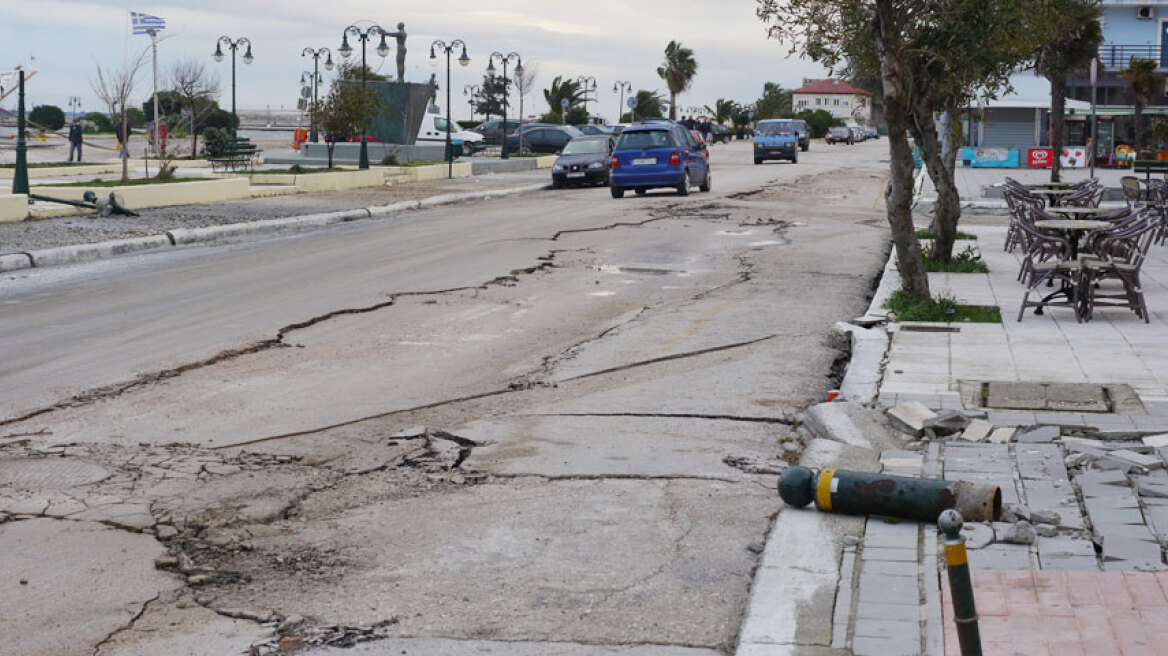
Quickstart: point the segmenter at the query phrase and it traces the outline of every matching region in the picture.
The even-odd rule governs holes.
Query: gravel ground
[[[441,194],[460,193],[529,185],[537,181],[536,175],[500,174],[469,178],[400,184],[393,186],[341,191],[306,193],[238,201],[168,207],[142,210],[139,217],[101,217],[90,214],[77,216],[30,220],[14,223],[0,223],[0,254],[52,247],[155,235],[177,228],[194,228],[367,207],[421,199]],[[537,180],[544,180],[544,173],[540,173]]]

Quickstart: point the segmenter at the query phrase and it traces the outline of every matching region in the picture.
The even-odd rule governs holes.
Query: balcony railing
[[[1157,45],[1137,45],[1103,44],[1099,47],[1099,57],[1100,65],[1105,69],[1122,69],[1128,66],[1132,58],[1150,60],[1157,62],[1158,68],[1168,68],[1165,64],[1168,59],[1168,47]]]

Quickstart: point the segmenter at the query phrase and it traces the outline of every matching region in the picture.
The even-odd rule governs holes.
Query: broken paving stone
[[[992,424],[988,421],[983,419],[973,419],[968,425],[959,437],[963,440],[971,442],[981,442],[986,440],[992,432],[994,428]]]
[[[946,410],[939,413],[923,422],[923,428],[927,430],[931,430],[935,436],[947,436],[959,433],[965,429],[971,421],[959,411]]]
[[[1003,525],[999,531],[998,526],[1003,523],[994,523],[996,541],[1014,544],[1022,544],[1027,545],[1036,543],[1037,535],[1032,525],[1028,522],[1024,520],[1020,520],[1012,524]]]
[[[1154,448],[1161,448],[1168,447],[1168,433],[1155,435],[1143,437],[1141,441],[1146,446]]]
[[[1033,525],[1033,530],[1038,537],[1052,537],[1058,535],[1058,527],[1054,525],[1038,523]]]
[[[937,414],[921,403],[914,401],[910,401],[896,406],[888,410],[887,414],[896,428],[915,437],[923,435],[926,420],[937,418]]]
[[[994,532],[992,528],[984,523],[965,523],[962,529],[962,534],[966,541],[966,547],[969,549],[981,549],[992,543],[994,538]]]
[[[1108,453],[1108,457],[1117,458],[1130,462],[1134,465],[1148,469],[1159,469],[1164,467],[1164,462],[1157,456],[1140,454],[1127,449],[1118,449]]]
[[[998,427],[989,435],[988,440],[990,443],[1003,444],[1010,442],[1014,439],[1016,431],[1016,427]]]
[[[1043,509],[1031,510],[1029,520],[1036,524],[1048,524],[1058,526],[1061,521],[1061,515],[1053,510]]]
[[[1083,467],[1091,463],[1096,459],[1094,456],[1084,453],[1076,453],[1068,455],[1064,459],[1064,466],[1068,469],[1074,469]]]
[[[1057,426],[1038,426],[1038,427],[1028,430],[1017,435],[1016,441],[1022,443],[1045,443],[1052,442],[1060,436],[1060,428]]]

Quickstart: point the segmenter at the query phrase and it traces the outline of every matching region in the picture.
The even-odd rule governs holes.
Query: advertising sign
[[[1033,168],[1048,168],[1052,166],[1053,162],[1053,149],[1049,148],[1033,148],[1028,150],[1028,167]]]
[[[1084,168],[1088,165],[1087,158],[1087,149],[1083,146],[1073,147],[1064,148],[1060,160],[1060,165],[1064,168]]]
[[[1018,149],[996,148],[963,148],[962,158],[970,167],[985,168],[1015,168],[1020,166],[1020,155]]]

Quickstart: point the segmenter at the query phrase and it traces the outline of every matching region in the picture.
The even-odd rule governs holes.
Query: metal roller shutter
[[[981,145],[985,147],[998,148],[1029,148],[1038,146],[1035,139],[1035,110],[1028,108],[1002,108],[988,110],[984,126],[984,137]]]

